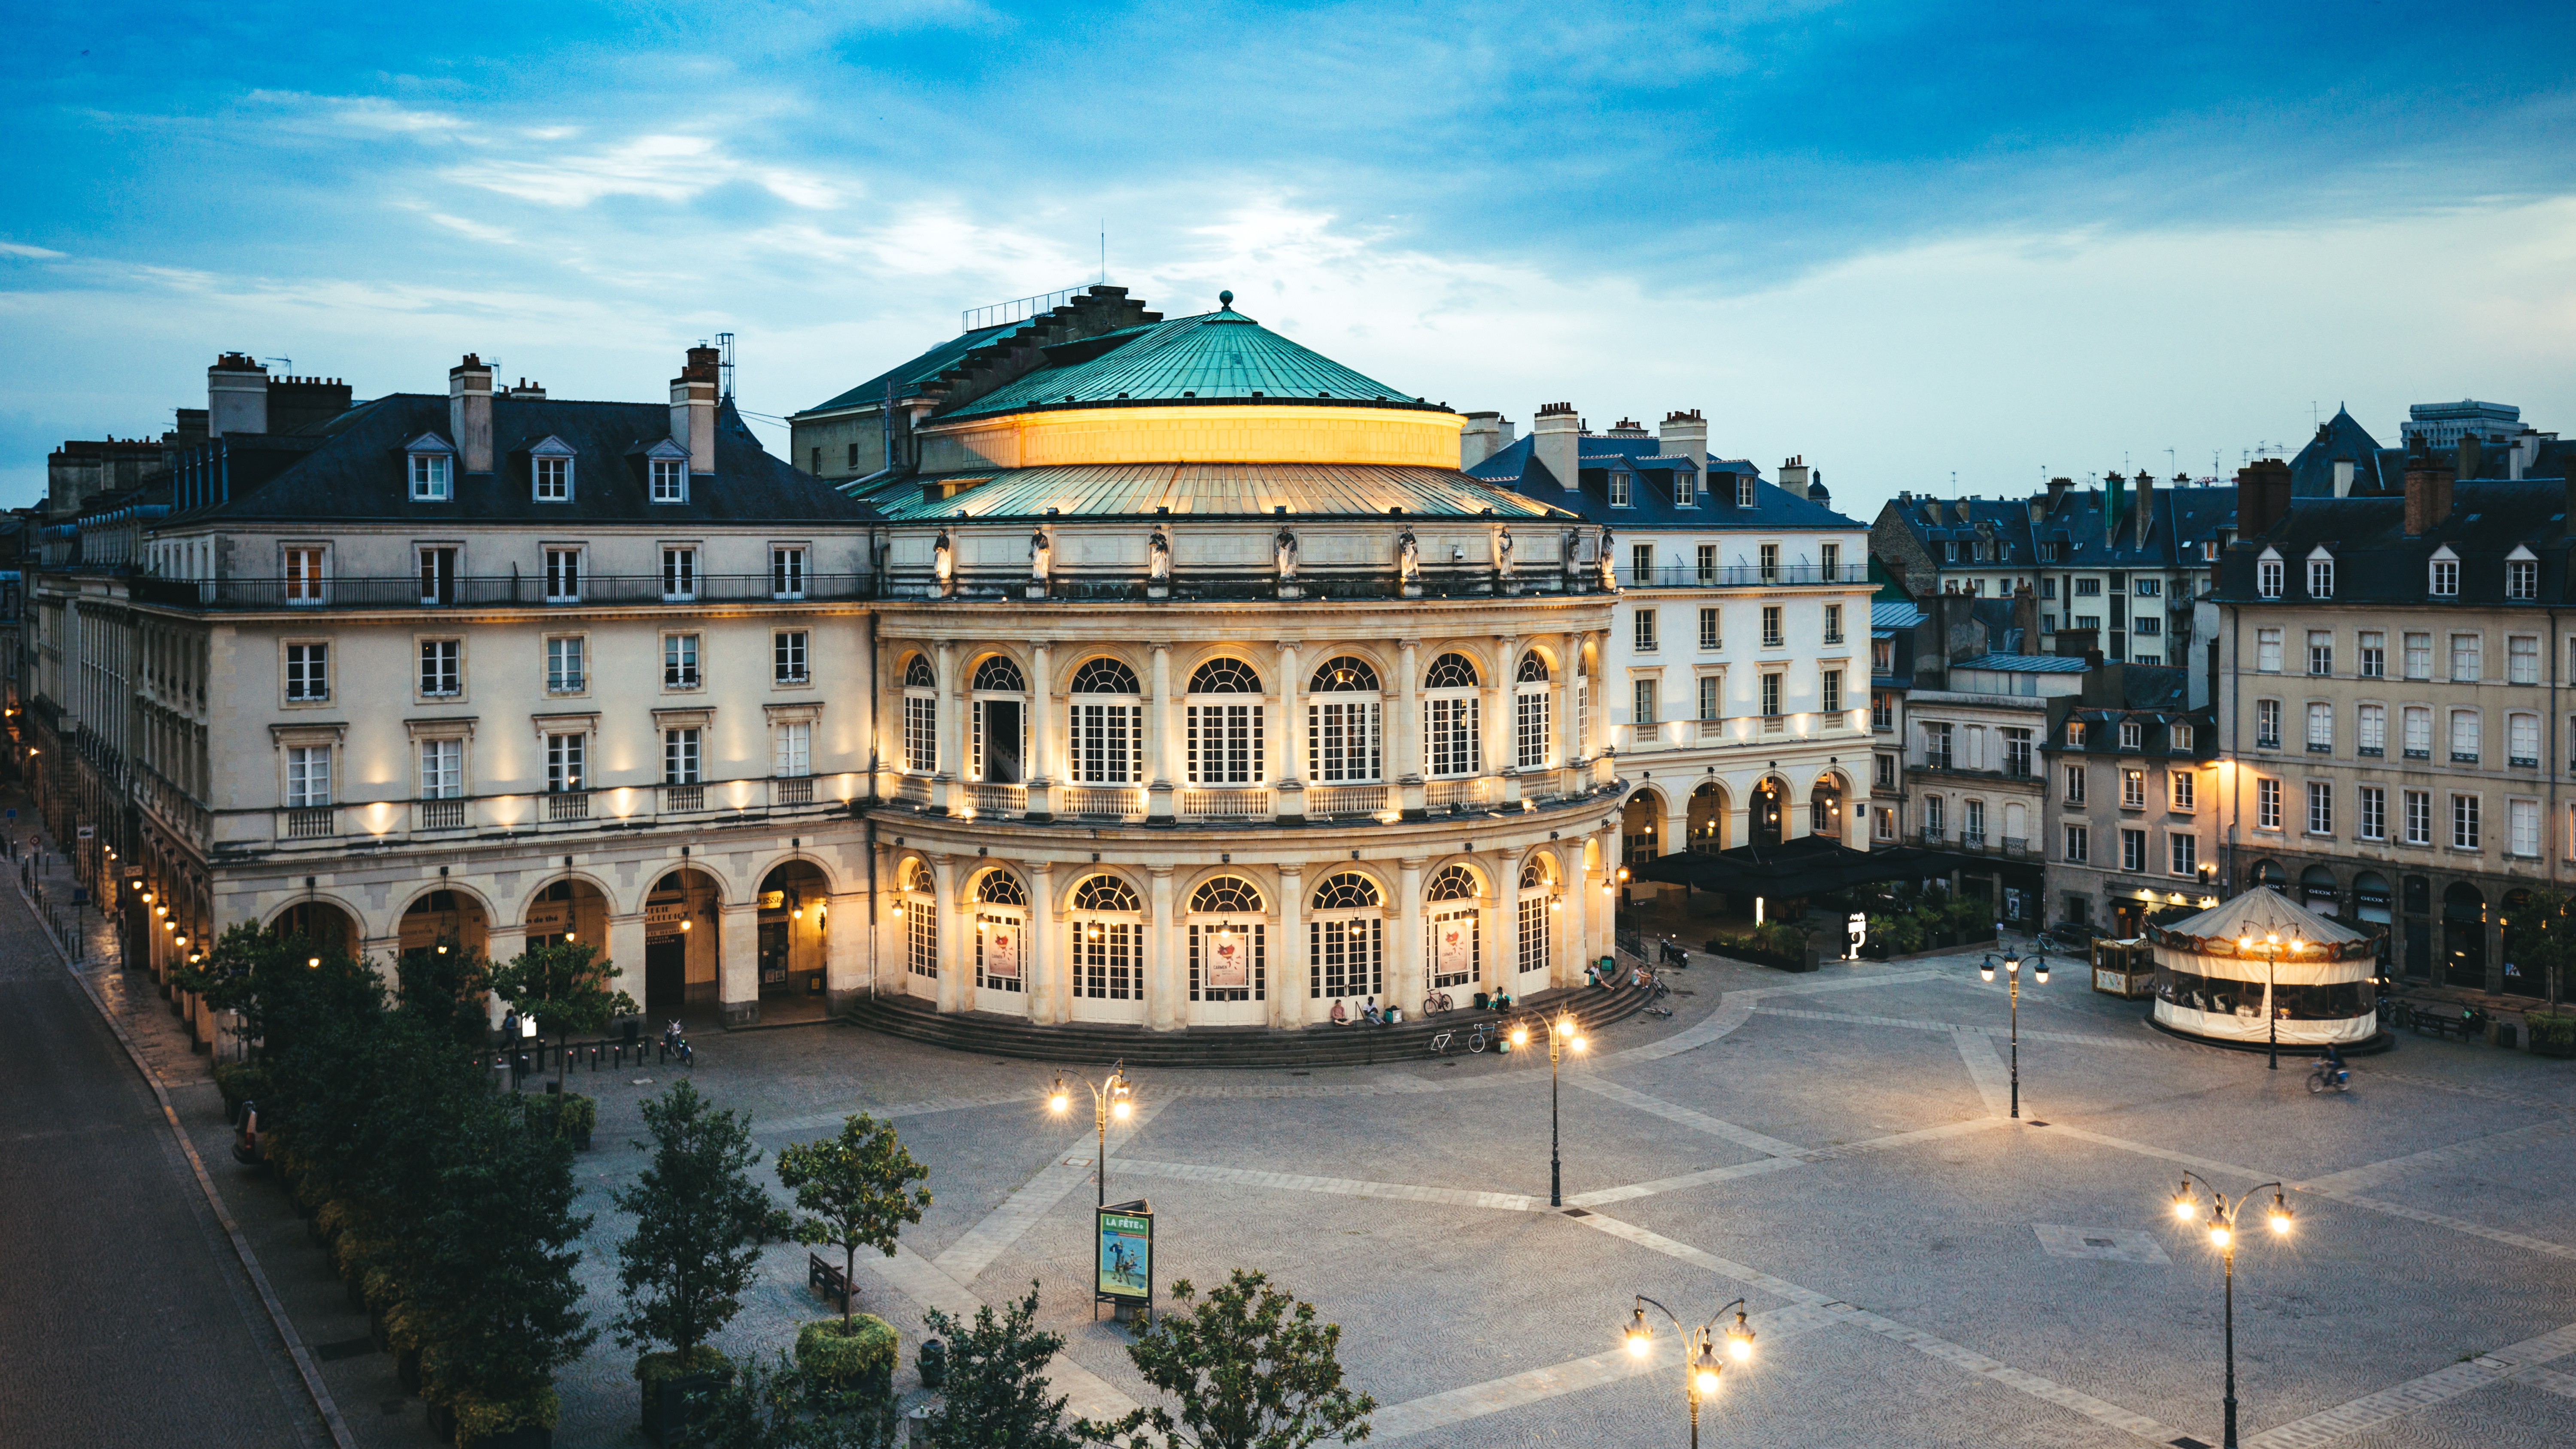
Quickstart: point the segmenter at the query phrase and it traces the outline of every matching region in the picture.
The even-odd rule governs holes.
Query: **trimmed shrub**
[[[711,1346],[701,1345],[689,1352],[665,1351],[644,1354],[638,1358],[633,1373],[641,1385],[645,1415],[648,1423],[655,1419],[661,1386],[670,1379],[697,1372],[712,1371],[730,1375],[732,1364],[725,1355]]]
[[[455,1393],[445,1401],[455,1419],[455,1443],[459,1449],[469,1449],[478,1442],[526,1427],[540,1427],[551,1431],[558,1422],[561,1405],[557,1394],[550,1388],[518,1399],[506,1401],[486,1401],[464,1392]]]
[[[795,1349],[796,1364],[808,1377],[839,1391],[855,1388],[871,1378],[881,1387],[888,1387],[899,1353],[899,1334],[889,1323],[872,1314],[858,1313],[845,1325],[840,1318],[807,1322],[800,1328]]]
[[[547,1125],[556,1136],[579,1141],[587,1138],[595,1128],[598,1108],[594,1099],[579,1094],[563,1093],[532,1096],[528,1099],[531,1118]]]
[[[236,1117],[243,1101],[256,1101],[268,1095],[269,1077],[265,1067],[256,1062],[220,1064],[214,1068],[214,1078],[224,1101],[228,1118]]]
[[[2576,1015],[2531,1013],[2525,1017],[2531,1050],[2537,1054],[2558,1057],[2576,1056]]]

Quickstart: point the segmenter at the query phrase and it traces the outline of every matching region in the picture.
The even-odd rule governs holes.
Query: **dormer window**
[[[573,498],[575,452],[555,437],[549,437],[530,450],[532,497],[537,502],[570,502]]]
[[[1674,506],[1678,508],[1696,508],[1696,484],[1693,475],[1687,471],[1676,468],[1673,473],[1673,490]]]
[[[2459,563],[2456,555],[2446,545],[2434,555],[2429,564],[2428,595],[2437,598],[2457,598],[2459,591]]]
[[[2284,583],[2284,562],[2276,552],[2267,548],[2257,562],[2257,592],[2259,597],[2265,599],[2280,599]]]
[[[1751,508],[1755,506],[1756,498],[1756,482],[1750,475],[1739,475],[1737,479],[1736,498],[1736,506],[1740,508]]]
[[[2307,594],[2312,599],[2331,599],[2334,593],[2334,559],[2322,546],[2310,553],[2307,563]]]
[[[648,452],[649,498],[652,503],[686,503],[688,499],[688,454],[668,439]]]
[[[433,434],[424,434],[407,447],[409,496],[414,501],[440,502],[451,501],[453,494],[454,450],[446,441]]]
[[[1613,470],[1608,476],[1608,500],[1611,507],[1631,507],[1631,475],[1623,470]]]
[[[2536,599],[2538,590],[2538,561],[2527,545],[2517,547],[2507,558],[2505,579],[2505,598],[2516,601],[2531,601]]]

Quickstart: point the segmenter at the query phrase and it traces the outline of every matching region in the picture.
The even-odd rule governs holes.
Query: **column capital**
[[[1426,865],[1431,856],[1418,856],[1400,857],[1397,862],[1401,869],[1418,871]]]
[[[1418,636],[1414,638],[1400,638],[1396,641],[1400,650],[1413,651],[1420,649],[1422,641]]]
[[[1147,641],[1146,647],[1158,654],[1169,652],[1173,646],[1169,640],[1162,641]]]
[[[1151,877],[1156,880],[1166,880],[1174,874],[1177,868],[1170,865],[1148,865],[1146,869]]]

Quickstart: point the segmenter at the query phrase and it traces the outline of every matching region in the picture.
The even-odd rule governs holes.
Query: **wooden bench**
[[[2431,1034],[2439,1037],[2472,1040],[2484,1035],[2487,1021],[2483,1013],[2463,1013],[2454,1008],[2431,1006],[2423,1003],[2403,1002],[2407,1025],[2418,1034]]]
[[[847,1311],[850,1287],[843,1269],[829,1263],[818,1255],[808,1252],[808,1286],[818,1291],[826,1300],[835,1301]]]

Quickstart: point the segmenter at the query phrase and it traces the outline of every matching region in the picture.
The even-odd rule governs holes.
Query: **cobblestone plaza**
[[[2265,1446],[2576,1442],[2576,1071],[2515,1052],[2414,1040],[2359,1067],[2351,1096],[2309,1096],[2300,1069],[2157,1037],[2134,1005],[2090,994],[2079,971],[2023,992],[2023,1123],[2008,1119],[2004,987],[1980,984],[1973,956],[1777,974],[1695,956],[1672,1020],[1613,1024],[1564,1078],[1565,1211],[1548,1209],[1545,1059],[1487,1054],[1396,1067],[1147,1077],[1133,1125],[1111,1136],[1108,1195],[1153,1202],[1161,1284],[1259,1267],[1341,1323],[1349,1377],[1378,1400],[1373,1441],[1447,1445],[1683,1443],[1684,1401],[1668,1329],[1642,1370],[1621,1348],[1620,1328],[1637,1292],[1698,1320],[1744,1295],[1760,1347],[1706,1410],[1709,1441],[1779,1445],[2216,1444],[2220,1438],[2221,1270],[2198,1231],[2176,1226],[2167,1203],[2186,1168],[2232,1193],[2285,1178],[2299,1229],[2286,1244],[2262,1234],[2239,1254],[2237,1346],[2245,1442]],[[1090,1317],[1087,1289],[1091,1132],[1043,1113],[1048,1067],[962,1056],[833,1025],[704,1037],[697,1086],[752,1117],[764,1148],[825,1133],[854,1109],[893,1115],[938,1198],[894,1259],[863,1258],[860,1305],[906,1329],[905,1389],[925,1307],[968,1308],[1041,1285],[1041,1321],[1069,1336],[1055,1379],[1080,1409],[1114,1408],[1147,1392],[1123,1356],[1124,1328]],[[171,1094],[309,1345],[345,1344],[366,1332],[271,1184],[231,1168],[215,1093],[181,1084]],[[639,1167],[636,1103],[669,1075],[631,1070],[582,1082],[603,1101],[598,1150],[580,1160],[594,1222],[582,1267],[600,1317],[613,1305],[614,1242],[626,1229],[606,1190]],[[319,1367],[356,1440],[372,1446],[429,1442],[384,1357],[343,1350]],[[638,1443],[628,1356],[603,1341],[564,1381],[564,1445]],[[794,1323],[829,1311],[804,1287],[804,1248],[776,1245],[750,1306],[719,1342],[737,1355],[787,1347]]]

